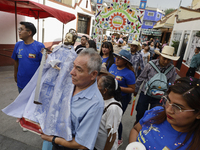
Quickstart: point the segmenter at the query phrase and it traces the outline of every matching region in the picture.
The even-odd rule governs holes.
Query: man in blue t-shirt
[[[20,93],[30,80],[39,66],[42,57],[42,53],[40,52],[45,46],[41,43],[34,40],[33,37],[36,32],[36,28],[35,27],[32,23],[28,22],[20,22],[21,25],[19,29],[19,38],[24,41],[20,41],[15,44],[14,52],[13,50],[12,58],[15,60],[14,65],[14,75],[15,81],[17,84],[19,93]]]

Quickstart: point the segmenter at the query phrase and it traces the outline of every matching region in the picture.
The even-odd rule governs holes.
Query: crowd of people
[[[71,123],[71,140],[67,140],[61,136],[57,135],[47,135],[41,129],[41,137],[44,141],[42,150],[76,150],[80,149],[101,150],[116,150],[123,142],[122,134],[123,128],[121,120],[125,111],[133,96],[140,95],[136,107],[136,120],[130,133],[129,139],[129,143],[137,141],[143,143],[146,149],[169,149],[196,150],[200,149],[199,143],[200,139],[200,80],[192,77],[186,77],[176,80],[177,73],[175,68],[172,63],[173,59],[178,61],[179,57],[174,56],[174,48],[170,46],[166,45],[162,47],[159,42],[152,39],[150,41],[142,43],[134,40],[130,43],[127,42],[127,38],[121,34],[117,39],[113,34],[109,39],[105,36],[99,52],[97,50],[95,41],[87,38],[86,36],[81,37],[81,44],[74,49],[73,46],[76,39],[76,35],[70,33],[66,34],[64,45],[72,45],[71,51],[78,54],[74,60],[64,60],[67,61],[73,61],[72,69],[69,71],[74,88],[72,93],[70,109]],[[44,45],[34,40],[33,36],[36,32],[34,24],[22,21],[19,30],[20,42],[16,43],[12,57],[15,61],[15,68],[14,75],[18,88],[20,94],[23,90],[30,80],[39,66],[42,56],[40,52]],[[58,45],[52,48],[52,53],[49,53],[47,57],[52,57],[50,56],[63,47]],[[62,66],[57,65],[58,69],[62,70]],[[142,92],[138,92],[140,87]],[[150,110],[147,109],[150,104]],[[70,48],[66,47],[67,51]]]

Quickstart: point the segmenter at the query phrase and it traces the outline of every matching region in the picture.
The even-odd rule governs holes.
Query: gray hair
[[[102,60],[100,56],[94,49],[95,48],[87,48],[83,50],[77,55],[80,56],[87,56],[89,57],[89,61],[87,63],[88,70],[89,74],[96,70],[99,74],[101,68],[102,62]]]

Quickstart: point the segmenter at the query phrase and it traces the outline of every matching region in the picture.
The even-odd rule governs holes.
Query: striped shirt
[[[156,73],[157,75],[157,71],[148,63],[147,64],[142,72],[138,78],[137,78],[135,86],[136,86],[135,88],[135,92],[137,93],[140,87],[140,86],[144,80],[144,82],[143,86],[141,90],[141,91],[145,92],[145,86],[148,80],[149,81]],[[169,83],[173,84],[176,78],[177,74],[175,68],[175,67],[173,68],[168,72],[166,76],[167,78],[168,83]],[[159,60],[161,59],[155,59],[157,60],[152,60],[152,61],[163,74],[167,68],[171,66],[171,63],[170,63],[165,67],[161,67],[159,64]]]

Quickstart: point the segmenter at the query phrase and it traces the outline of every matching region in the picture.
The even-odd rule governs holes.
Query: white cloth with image
[[[33,103],[35,95],[35,92],[39,69],[36,72],[30,81],[18,96],[15,101],[2,110],[6,114],[13,117],[20,118],[24,117],[28,119],[39,123],[44,133],[48,135],[52,135],[59,136],[64,138],[68,141],[72,140],[71,123],[71,100],[73,92],[74,86],[72,83],[70,72],[73,67],[73,63],[77,55],[74,50],[73,46],[59,45],[54,50],[48,57],[44,66],[41,80],[40,89],[39,101],[43,105],[37,105]],[[52,66],[47,62],[51,62],[55,61],[60,70],[52,68]]]

